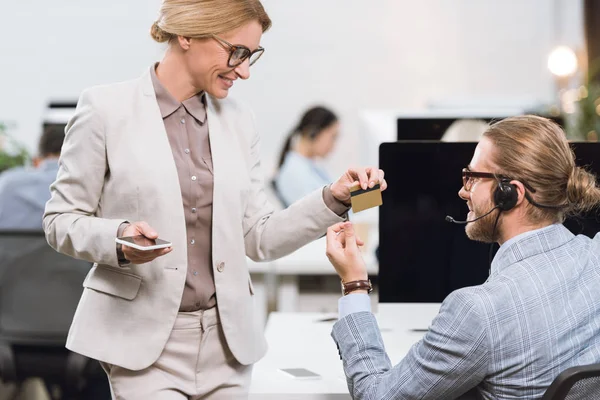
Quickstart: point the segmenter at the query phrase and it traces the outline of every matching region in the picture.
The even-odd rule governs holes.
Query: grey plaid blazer
[[[424,338],[413,346],[403,360],[393,367],[387,357],[376,320],[370,312],[360,312],[348,315],[334,325],[332,335],[340,350],[350,392],[355,399],[455,399],[468,392],[482,399],[539,399],[556,376],[566,368],[600,362],[600,233],[593,239],[581,235],[575,236],[562,225],[552,225],[501,247],[492,264],[492,274],[484,284],[455,291],[446,298]]]

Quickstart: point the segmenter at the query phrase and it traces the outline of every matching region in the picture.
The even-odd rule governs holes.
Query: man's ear
[[[179,36],[177,36],[178,42],[180,46],[183,50],[189,50],[189,49],[191,45],[191,40],[193,40],[189,37]]]
[[[516,187],[517,191],[517,196],[518,194],[516,206],[514,207],[518,206],[524,201],[526,188],[524,186],[522,182],[515,180],[509,181],[511,185],[512,184]]]

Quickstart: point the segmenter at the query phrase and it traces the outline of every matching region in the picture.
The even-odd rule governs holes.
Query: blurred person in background
[[[489,124],[480,119],[458,119],[452,123],[444,133],[440,140],[443,142],[478,142],[489,127]]]
[[[38,155],[32,160],[33,167],[18,167],[7,170],[0,174],[0,230],[21,230],[42,231],[42,220],[46,203],[50,198],[50,185],[56,180],[61,150],[65,136],[65,124],[46,124],[39,140],[38,149]],[[106,378],[101,375],[91,374],[85,386],[83,395],[85,399],[94,400],[110,399],[110,392]],[[89,368],[96,368],[96,365],[90,364]],[[51,387],[48,387],[48,392],[52,392]],[[39,268],[45,268],[41,264]]]
[[[319,160],[325,158],[333,149],[339,133],[340,124],[337,116],[330,110],[321,106],[317,106],[306,111],[295,128],[291,131],[286,140],[279,159],[279,169],[274,181],[275,189],[284,206],[286,207],[318,188],[328,184],[332,181],[326,170],[319,164]]]
[[[33,161],[33,168],[27,167],[18,167],[7,170],[0,174],[0,229],[9,230],[42,230],[42,219],[46,203],[50,197],[50,192],[49,188],[56,178],[58,167],[58,161],[65,136],[64,131],[64,126],[58,125],[50,125],[45,127],[39,141],[38,150],[38,155]]]
[[[250,77],[250,68],[264,52],[259,40],[272,23],[259,0],[163,0],[157,21],[152,25],[151,36],[156,42],[169,44],[163,58],[135,80],[87,89],[81,95],[75,115],[68,124],[58,172],[44,216],[44,227],[49,244],[64,254],[96,263],[88,275],[67,342],[68,349],[100,361],[108,375],[114,398],[132,400],[242,399],[248,396],[253,364],[266,353],[263,328],[255,316],[252,284],[245,257],[258,261],[277,259],[322,236],[329,225],[347,219],[351,185],[358,181],[364,189],[379,183],[385,189],[384,172],[376,168],[351,168],[333,184],[324,183],[288,209],[276,213],[266,197],[260,158],[260,141],[251,109],[228,95],[233,85]],[[147,251],[116,245],[116,237],[137,235],[168,240],[173,247]]]

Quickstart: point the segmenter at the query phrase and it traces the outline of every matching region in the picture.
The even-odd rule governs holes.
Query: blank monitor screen
[[[464,220],[469,212],[466,203],[457,196],[462,185],[461,171],[471,160],[476,143],[446,143],[434,141],[382,143],[379,150],[380,166],[385,172],[388,188],[383,194],[383,204],[380,208],[379,226],[380,234],[379,265],[379,302],[440,302],[453,291],[462,287],[482,284],[489,276],[489,255],[490,245],[472,241],[465,236],[465,226],[446,222],[444,217],[449,214],[457,220]],[[578,165],[588,165],[590,170],[600,176],[600,143],[575,143],[574,148]],[[580,219],[569,219],[564,223],[573,233],[582,233],[592,237],[600,230],[600,218],[597,212],[592,212]]]
[[[464,116],[451,116],[445,117],[423,116],[416,116],[414,117],[403,117],[397,118],[397,140],[440,140],[444,134],[453,123],[459,120],[464,120],[468,119],[484,121],[489,124],[500,120],[509,116],[499,116],[495,117],[487,116],[474,116],[470,117]],[[563,126],[564,122],[562,117],[552,117],[543,115],[544,117],[552,119],[558,124]]]

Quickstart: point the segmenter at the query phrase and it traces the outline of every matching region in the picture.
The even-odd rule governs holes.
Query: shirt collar
[[[574,236],[568,229],[561,224],[553,224],[545,227],[525,232],[514,237],[505,242],[500,248],[494,257],[491,268],[491,277],[495,276],[511,265],[532,256],[549,251],[571,240]]]
[[[204,92],[201,92],[185,100],[181,103],[172,96],[159,80],[156,74],[156,69],[157,63],[151,68],[151,78],[159,108],[161,112],[161,117],[165,119],[179,109],[182,105],[188,113],[201,123],[204,123],[206,119],[205,96]]]
[[[48,171],[57,170],[59,167],[59,159],[57,158],[49,158],[42,160],[39,165],[38,168],[43,171]]]

